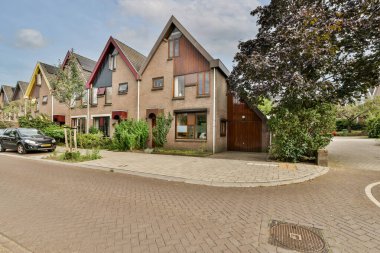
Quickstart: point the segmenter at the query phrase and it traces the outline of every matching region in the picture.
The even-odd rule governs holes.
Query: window
[[[102,132],[104,136],[109,137],[110,135],[109,131],[110,117],[94,117],[93,120],[93,127],[97,128],[98,130]]]
[[[70,108],[74,108],[76,105],[76,101],[75,97],[71,99],[70,104]]]
[[[162,89],[164,85],[164,79],[163,77],[159,77],[157,78],[153,78],[153,89]]]
[[[179,40],[182,34],[177,28],[174,28],[174,29],[170,36],[169,37],[169,52],[168,54],[169,58],[178,57],[179,55]]]
[[[119,85],[118,94],[124,94],[128,93],[128,83],[120,83]]]
[[[176,76],[174,82],[174,97],[184,97],[185,95],[185,80],[184,76]]]
[[[199,113],[177,113],[176,116],[176,139],[191,139],[206,140],[207,138],[207,116],[205,112],[201,112]]]
[[[208,72],[201,72],[203,73],[198,73],[198,96],[208,96],[210,91],[209,87],[210,85],[210,73]]]
[[[41,74],[37,74],[37,79],[36,84],[40,86],[42,83]]]
[[[106,87],[105,98],[105,103],[108,104],[112,104],[112,86],[110,87]]]
[[[82,99],[82,105],[85,106],[88,104],[88,93],[89,91],[90,90],[86,89],[83,94]]]
[[[48,96],[46,95],[44,96],[43,96],[42,100],[42,104],[47,104],[48,100]]]
[[[72,118],[71,125],[72,128],[77,128],[78,133],[82,133],[85,134],[86,132],[86,118],[84,117],[80,117],[82,118]]]
[[[227,128],[227,120],[223,119],[221,119],[220,124],[220,135],[221,137],[225,137],[226,136]]]
[[[97,95],[98,89],[96,88],[92,88],[91,99],[91,104],[93,105],[97,105],[98,101]]]
[[[116,70],[116,54],[114,53],[112,54],[110,54],[109,57],[109,69],[113,71]]]

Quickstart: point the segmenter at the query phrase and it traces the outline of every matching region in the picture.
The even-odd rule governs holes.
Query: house
[[[55,110],[58,110],[60,106],[57,100],[55,100],[52,94],[52,88],[50,84],[50,80],[52,80],[57,71],[57,67],[41,62],[37,62],[27,89],[25,93],[25,99],[29,100],[31,107],[31,115],[45,115],[49,116],[53,120],[54,118]]]
[[[167,147],[176,148],[206,149],[214,153],[229,150],[252,151],[263,151],[268,146],[269,138],[265,117],[258,109],[250,108],[245,104],[234,100],[232,95],[229,95],[226,79],[229,75],[229,71],[220,60],[212,57],[181,24],[173,15],[167,23],[156,42],[139,72],[141,80],[140,89],[140,96],[138,105],[140,113],[138,118],[147,120],[151,128],[155,126],[156,117],[161,113],[170,113],[175,117],[168,135]],[[154,147],[154,143],[151,135],[149,146]]]
[[[16,116],[16,117],[25,115],[26,114],[26,110],[24,97],[28,86],[28,83],[23,81],[17,81],[12,98],[12,102],[13,101],[17,102],[17,105],[14,106],[18,106],[18,112]]]
[[[90,103],[88,117],[89,125],[98,129],[106,136],[112,136],[114,131],[114,127],[119,120],[128,118],[139,119],[138,103],[139,97],[138,89],[140,77],[139,71],[146,58],[145,56],[115,38],[110,37],[87,83],[87,87],[90,91],[89,95]]]
[[[13,118],[13,114],[9,113],[10,112],[6,113],[4,111],[4,109],[12,100],[13,95],[14,91],[14,87],[7,85],[2,85],[0,89],[0,107],[1,119],[6,120],[12,120]]]

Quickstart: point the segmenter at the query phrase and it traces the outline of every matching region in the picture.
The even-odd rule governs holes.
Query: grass
[[[60,161],[69,162],[82,162],[86,161],[95,160],[102,158],[100,154],[98,149],[93,149],[92,151],[86,150],[86,154],[82,154],[78,151],[74,151],[72,152],[66,151],[65,153],[59,154],[55,151],[48,158],[48,159]]]
[[[186,156],[201,157],[205,157],[210,155],[213,153],[201,150],[187,150],[169,149],[157,148],[153,150],[154,155],[155,154],[159,154],[172,155]]]

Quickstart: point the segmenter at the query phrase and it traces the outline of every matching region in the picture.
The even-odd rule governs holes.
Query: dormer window
[[[40,86],[41,86],[42,82],[41,78],[41,74],[39,74],[41,73],[37,74],[37,79],[36,84]]]
[[[178,57],[179,55],[179,40],[182,35],[182,33],[176,28],[174,28],[174,29],[169,37],[169,55],[168,53],[169,58]]]
[[[42,104],[47,104],[48,100],[48,96],[46,95],[44,96],[43,96],[42,100]]]

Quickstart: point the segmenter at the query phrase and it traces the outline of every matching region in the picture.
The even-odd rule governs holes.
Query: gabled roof
[[[26,91],[28,86],[28,83],[23,81],[17,81],[17,82],[12,98],[12,100],[15,100],[16,98],[17,93],[20,92],[21,92],[21,96],[19,97],[24,97]]]
[[[69,57],[71,54],[75,57],[78,62],[80,66],[80,70],[83,76],[86,83],[89,79],[96,65],[96,61],[93,60],[78,54],[71,51],[68,51],[62,64],[62,66],[65,66],[67,64]]]
[[[37,77],[38,72],[40,71],[50,91],[52,89],[49,81],[50,80],[54,77],[58,69],[57,67],[45,63],[39,62],[37,62],[27,89],[25,95],[25,97],[29,98],[34,87],[36,83]]]
[[[229,71],[219,59],[214,59],[196,40],[182,25],[173,15],[171,17],[164,28],[160,35],[149,54],[146,60],[140,70],[140,75],[142,75],[149,63],[155,53],[160,45],[163,39],[167,37],[175,26],[190,42],[202,55],[210,64],[210,68],[219,68],[224,75],[228,76],[230,73]]]
[[[5,96],[6,97],[8,102],[11,102],[13,97],[14,89],[14,87],[7,85],[2,85],[0,90],[0,94],[2,92],[4,92]]]
[[[98,61],[97,62],[95,67],[87,83],[86,87],[89,88],[91,84],[94,80],[96,76],[98,71],[99,71],[104,60],[106,60],[108,50],[112,46],[115,48],[132,73],[136,79],[140,79],[139,72],[138,72],[141,67],[142,63],[145,61],[146,57],[140,53],[128,46],[118,40],[114,39],[111,35]]]

